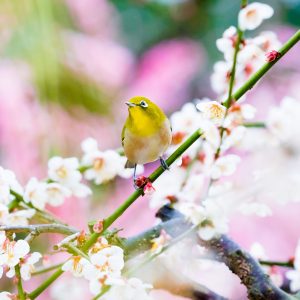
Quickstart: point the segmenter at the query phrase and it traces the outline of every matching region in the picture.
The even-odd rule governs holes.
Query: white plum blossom
[[[45,187],[45,193],[47,196],[47,203],[51,205],[52,206],[59,206],[63,204],[65,199],[66,198],[71,196],[72,194],[71,190],[63,186],[62,184],[54,182],[50,182],[52,183],[47,183],[47,185]]]
[[[232,63],[230,62],[223,61],[219,61],[215,63],[213,68],[213,72],[210,79],[212,88],[216,93],[222,95],[226,93],[228,89],[230,77],[231,67],[232,69]],[[236,73],[236,75],[239,71],[237,68]],[[236,76],[238,78],[239,78],[237,74]]]
[[[13,241],[9,241],[7,238],[2,245],[2,250],[0,253],[0,266],[6,265],[9,269],[9,270],[6,274],[6,276],[10,278],[14,276],[15,272],[14,268],[20,261],[20,259],[22,259],[29,253],[30,249],[29,244],[24,240]]]
[[[64,159],[56,156],[51,158],[48,162],[48,175],[51,180],[58,182],[67,188],[71,190],[73,195],[79,197],[85,197],[91,194],[91,190],[85,185],[81,183],[82,176],[78,169],[79,167],[79,162],[77,158],[73,157]]]
[[[300,290],[300,240],[299,240],[295,251],[294,260],[294,270],[290,270],[286,272],[286,276],[290,281],[290,288],[292,292],[295,292]]]
[[[81,146],[84,153],[82,160],[82,164],[88,168],[84,173],[85,179],[90,180],[94,180],[95,184],[101,184],[113,179],[118,175],[125,178],[130,178],[133,174],[133,169],[125,169],[126,157],[122,156],[117,152],[113,150],[100,151],[96,140],[92,138],[88,138],[82,142]],[[139,165],[137,168],[137,174],[143,173],[143,166]]]
[[[3,224],[7,225],[22,226],[28,225],[29,221],[28,220],[32,218],[35,214],[37,212],[33,209],[25,209],[23,210],[18,210],[8,214],[6,217],[5,223]],[[1,215],[1,211],[0,213]],[[1,224],[1,220],[0,222]]]
[[[36,179],[38,178],[32,177],[28,182],[25,188],[24,196],[24,200],[26,203],[30,203],[35,207],[42,210],[44,209],[47,202],[47,196],[45,192],[46,184],[45,182],[41,182]]]
[[[116,246],[112,246],[108,244],[106,240],[102,238],[101,242],[95,245],[89,253],[90,259],[91,264],[87,265],[84,276],[90,281],[89,286],[92,294],[98,294],[101,290],[103,285],[113,285],[119,282],[121,278],[121,271],[124,266],[124,256],[123,251],[120,247]]]
[[[221,125],[225,116],[226,111],[226,107],[216,101],[199,101],[196,107],[199,111],[203,113],[204,118],[209,120],[213,122],[213,123],[217,125]]]
[[[72,273],[74,277],[83,277],[85,273],[86,269],[90,264],[90,263],[87,259],[80,256],[73,256],[73,257],[63,264],[62,269],[64,271],[68,271]]]
[[[274,32],[270,31],[263,31],[257,36],[250,40],[253,43],[262,49],[265,53],[270,51],[273,50],[279,50],[282,45],[282,44],[278,39],[278,37]]]
[[[273,8],[266,4],[261,3],[257,2],[253,2],[244,8],[240,10],[238,18],[238,23],[241,30],[252,30],[258,27],[263,21],[264,20],[269,18],[272,17],[272,16],[274,12]]]
[[[14,199],[14,195],[13,197],[10,192],[12,190],[17,193],[21,195],[23,194],[23,189],[22,187],[17,180],[15,174],[11,171],[0,167],[0,203],[7,204],[13,199]]]
[[[217,39],[216,43],[218,50],[222,52],[224,55],[225,60],[230,61],[233,59],[235,44],[237,40],[237,31],[236,27],[232,26],[229,27],[229,28],[224,31],[222,38],[218,39]]]
[[[233,128],[230,132],[225,134],[221,147],[221,151],[225,151],[229,149],[234,146],[238,146],[242,141],[244,136],[245,136],[247,129],[243,126],[238,126],[234,128]]]
[[[148,294],[150,289],[152,289],[152,285],[144,283],[138,278],[130,278],[128,279],[124,279],[110,289],[110,291],[103,296],[103,300],[114,300],[118,299],[127,300],[136,300],[134,299],[143,300],[150,300],[153,298]]]
[[[240,161],[240,157],[236,155],[232,154],[222,156],[217,159],[213,165],[211,169],[211,178],[214,179],[218,179],[223,176],[227,176],[231,175],[235,172],[237,165]]]
[[[20,267],[20,271],[22,279],[26,281],[30,279],[31,278],[31,274],[35,271],[35,267],[34,264],[36,264],[42,257],[42,255],[38,252],[33,252],[25,257],[21,262]]]
[[[192,133],[201,127],[202,119],[201,113],[197,110],[195,105],[192,103],[188,103],[184,104],[180,111],[173,113],[170,119],[172,125],[172,129],[174,133],[178,132],[182,132],[186,136]]]

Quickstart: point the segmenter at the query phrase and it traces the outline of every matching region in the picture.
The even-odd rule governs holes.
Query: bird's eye
[[[145,101],[141,101],[140,104],[141,107],[146,108],[148,107],[148,105]]]

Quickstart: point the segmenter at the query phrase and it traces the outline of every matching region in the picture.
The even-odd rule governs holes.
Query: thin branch
[[[9,226],[1,225],[0,227],[0,231],[3,231],[17,233],[23,232],[27,233],[31,233],[37,235],[44,233],[57,233],[67,235],[73,234],[78,232],[78,230],[74,228],[67,226],[59,224],[36,224],[32,225],[28,225],[20,226],[22,225],[16,226]]]
[[[294,268],[294,264],[292,260],[286,261],[285,262],[279,261],[260,260],[259,259],[259,263],[262,265],[269,266],[277,266],[289,268]]]
[[[48,267],[37,269],[34,273],[33,271],[32,276],[34,276],[46,273],[61,267],[64,264],[62,263],[58,263],[60,264],[56,264]]]
[[[249,122],[241,124],[245,127],[250,128],[266,128],[266,124],[263,122]]]
[[[17,284],[18,294],[20,300],[24,300],[26,299],[24,289],[23,291],[22,280],[20,271],[20,267],[21,266],[17,265],[15,267],[15,272],[17,280]]]

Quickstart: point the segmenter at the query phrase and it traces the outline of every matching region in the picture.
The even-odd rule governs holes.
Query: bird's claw
[[[169,170],[170,168],[165,160],[161,157],[160,156],[160,161],[161,165],[164,170]]]

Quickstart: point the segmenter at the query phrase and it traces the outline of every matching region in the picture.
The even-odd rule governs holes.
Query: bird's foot
[[[170,168],[165,160],[161,157],[160,158],[160,163],[161,165],[164,170],[169,170]]]

